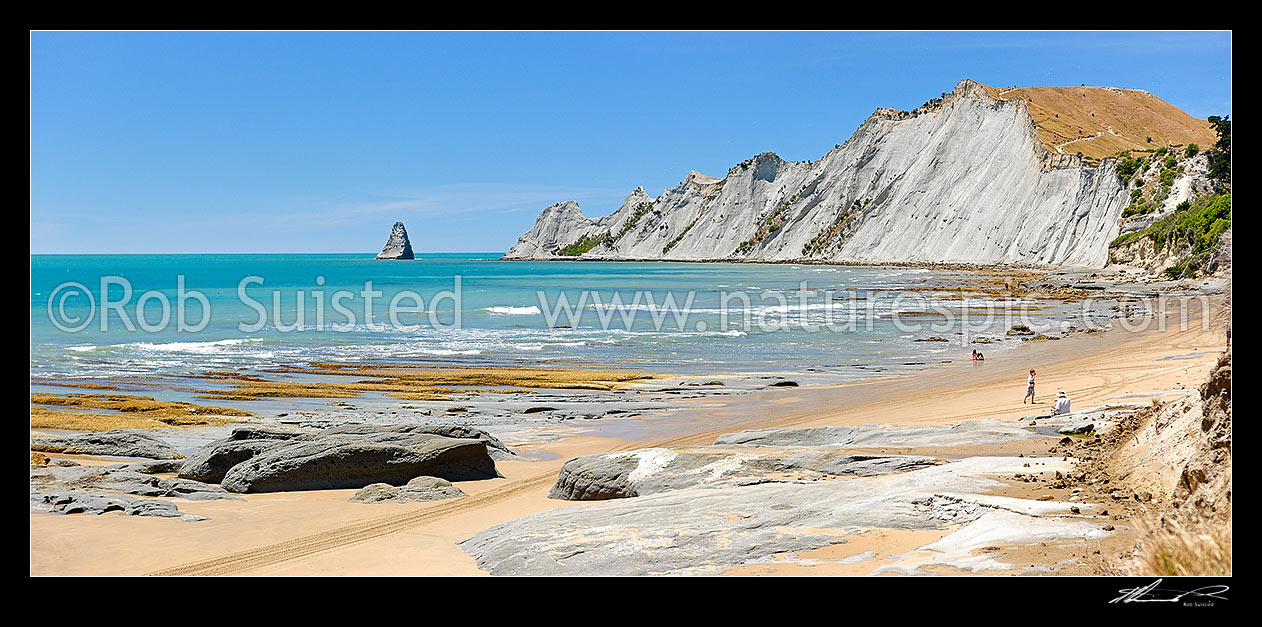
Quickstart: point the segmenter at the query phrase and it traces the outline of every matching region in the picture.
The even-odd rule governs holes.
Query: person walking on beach
[[[1027,384],[1027,392],[1025,397],[1023,400],[1023,405],[1027,400],[1033,405],[1035,401],[1035,370],[1031,369],[1029,373]]]

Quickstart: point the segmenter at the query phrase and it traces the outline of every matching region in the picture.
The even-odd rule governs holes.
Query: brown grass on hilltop
[[[1037,127],[1037,133],[1044,147],[1055,154],[1059,145],[1064,154],[1081,153],[1085,156],[1096,160],[1126,151],[1151,150],[1172,144],[1183,145],[1194,143],[1205,149],[1216,143],[1216,134],[1208,121],[1194,118],[1171,104],[1147,92],[1140,90],[1085,87],[1050,87],[986,88],[992,96],[1003,100],[1024,99]]]

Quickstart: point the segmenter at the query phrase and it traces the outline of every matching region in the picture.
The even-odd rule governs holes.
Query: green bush
[[[1159,176],[1160,183],[1163,190],[1169,190],[1172,185],[1177,173],[1175,170],[1166,168],[1162,170]]]
[[[1196,156],[1199,152],[1199,146],[1194,143],[1188,145],[1185,151],[1185,157],[1190,158]]]
[[[585,236],[567,246],[556,249],[553,254],[564,256],[578,256],[584,254],[597,246],[601,244],[612,244],[613,239],[607,231],[596,235]]]
[[[1112,242],[1111,246],[1124,245],[1146,237],[1152,239],[1157,250],[1164,250],[1167,246],[1178,245],[1188,246],[1190,255],[1196,255],[1210,251],[1217,247],[1221,235],[1231,227],[1231,196],[1229,193],[1200,199],[1195,203],[1181,203],[1172,214],[1155,222],[1146,229],[1121,236]]]
[[[1142,158],[1125,158],[1118,164],[1117,169],[1119,175],[1124,181],[1135,175],[1137,172],[1141,171],[1146,164],[1146,160]]]

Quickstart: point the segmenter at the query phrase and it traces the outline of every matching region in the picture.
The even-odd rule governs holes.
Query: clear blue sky
[[[588,216],[606,215],[640,184],[654,196],[679,183],[691,169],[717,176],[756,153],[771,151],[791,160],[815,159],[846,139],[876,107],[914,108],[967,77],[993,85],[1102,85],[1146,89],[1199,118],[1231,110],[1231,33],[96,33],[31,33],[30,203],[32,252],[376,252],[396,220],[405,221],[417,252],[505,251],[553,201],[578,200]]]

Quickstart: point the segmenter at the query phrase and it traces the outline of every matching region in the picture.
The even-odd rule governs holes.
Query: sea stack
[[[382,250],[375,259],[402,260],[410,260],[414,259],[413,250],[409,240],[407,232],[402,222],[396,222],[393,226],[388,240]]]

